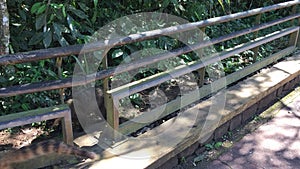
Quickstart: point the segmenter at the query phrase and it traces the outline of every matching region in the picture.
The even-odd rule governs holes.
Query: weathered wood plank
[[[205,85],[200,88],[183,95],[181,98],[177,98],[157,108],[156,108],[149,112],[145,112],[142,116],[137,117],[130,121],[128,121],[120,125],[119,131],[124,134],[128,134],[141,128],[151,123],[156,120],[166,116],[198,100],[207,96],[213,92],[215,92],[239,80],[256,71],[261,69],[266,66],[294,52],[295,48],[294,46],[287,48],[272,55],[260,61],[246,67],[245,68],[224,77],[214,82],[210,85]],[[146,123],[137,123],[139,122],[148,122]]]
[[[254,62],[258,61],[257,60],[258,53],[259,47],[256,47],[252,49],[253,53],[254,53],[253,58]],[[260,24],[261,20],[261,15],[263,14],[258,14],[256,17],[255,21],[255,25],[256,25]],[[258,32],[257,30],[254,34],[254,38],[255,40],[258,36]]]
[[[67,105],[60,105],[58,106],[50,107],[27,111],[24,112],[14,113],[8,115],[0,116],[0,129],[13,127],[13,125],[19,125],[17,126],[23,125],[23,123],[29,122],[26,124],[30,124],[32,120],[36,120],[40,121],[57,118],[61,118],[65,112],[66,111],[70,110],[69,109]],[[6,125],[7,127],[4,126]]]
[[[114,99],[119,99],[141,91],[151,87],[155,86],[173,78],[181,76],[188,73],[199,69],[216,62],[230,57],[243,51],[248,50],[279,38],[294,32],[300,31],[298,27],[292,27],[287,29],[279,31],[269,34],[264,37],[261,37],[249,42],[249,43],[242,44],[228,51],[221,52],[219,55],[213,56],[206,59],[202,59],[201,61],[197,61],[191,62],[186,65],[179,66],[174,69],[159,73],[137,81],[132,82],[122,86],[106,91],[114,96]]]
[[[283,85],[283,84],[300,75],[300,55],[297,55],[286,61],[281,62],[275,65],[271,69],[267,69],[258,74],[243,81],[238,84],[220,92],[226,92],[228,97],[226,97],[225,108],[218,108],[213,111],[209,111],[212,105],[210,100],[205,101],[185,111],[186,115],[185,118],[170,120],[138,137],[133,139],[130,139],[126,142],[115,147],[107,149],[103,154],[109,154],[111,155],[96,163],[90,168],[116,169],[121,167],[119,166],[129,166],[132,168],[140,169],[145,168],[154,168],[158,167],[169,159],[196,142],[200,140],[205,140],[206,137],[214,131],[215,127],[221,126],[225,121],[240,113],[250,105],[265,97],[269,93],[274,91]],[[215,115],[221,115],[221,121],[218,123],[213,123],[210,125],[206,125],[203,120],[206,114],[209,114],[206,120],[213,119]],[[197,114],[198,116],[197,121],[195,121],[193,114]],[[185,134],[187,130],[189,134]],[[179,143],[175,142],[179,139]],[[176,146],[172,146],[174,142]],[[158,136],[163,135],[162,138]]]

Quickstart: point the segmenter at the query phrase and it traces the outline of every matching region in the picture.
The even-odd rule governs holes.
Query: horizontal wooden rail
[[[174,26],[150,31],[144,32],[138,34],[134,34],[124,37],[116,39],[112,39],[107,42],[98,42],[82,45],[74,45],[66,47],[45,49],[28,52],[6,55],[0,57],[0,66],[5,65],[21,63],[36,61],[40,60],[67,56],[72,55],[76,55],[80,53],[84,53],[103,49],[112,48],[112,47],[149,39],[165,35],[169,35],[180,32],[191,30],[200,27],[204,27],[226,22],[247,17],[271,11],[288,7],[295,5],[300,4],[300,0],[295,0],[293,1],[285,2],[266,7],[259,8],[247,11],[213,18],[197,22],[184,24],[178,26]]]
[[[295,32],[299,32],[299,27],[292,27],[279,31],[275,32],[265,36],[266,37],[261,37],[251,41],[248,43],[240,45],[230,51],[225,51],[215,56],[208,58],[204,60],[191,62],[188,64],[179,66],[174,69],[159,73],[140,80],[136,81],[130,83],[117,88],[115,88],[106,92],[112,95],[114,99],[118,100],[119,99],[141,91],[151,87],[156,86],[164,82],[183,75],[196,70],[230,57],[234,55],[253,48],[272,41]]]
[[[128,71],[161,61],[176,56],[186,53],[215,44],[240,36],[270,27],[275,25],[295,19],[300,17],[300,14],[295,14],[289,16],[262,24],[249,28],[245,29],[223,36],[188,46],[167,52],[161,54],[155,55],[126,64],[118,66],[118,68],[110,68],[100,71],[96,73],[85,76],[76,76],[72,78],[68,78],[60,80],[51,81],[45,82],[40,82],[29,84],[20,85],[4,88],[0,88],[0,97],[6,97],[29,93],[51,90],[76,86],[84,85],[110,76]]]
[[[182,96],[175,99],[154,109],[149,112],[145,112],[142,116],[135,117],[135,118],[120,124],[118,131],[121,133],[126,135],[132,133],[132,131],[135,131],[150,124],[155,121],[164,117],[192,103],[209,95],[213,92],[215,92],[239,80],[256,71],[261,69],[266,66],[294,52],[296,48],[295,46],[291,46],[276,53],[260,61],[246,67],[245,68],[214,81],[211,85],[205,85],[202,87],[189,92],[182,95]]]
[[[171,113],[181,109],[193,102],[205,97],[212,93],[217,91],[235,82],[260,69],[278,60],[283,57],[288,55],[294,52],[296,47],[294,42],[294,45],[280,51],[268,57],[263,59],[259,62],[257,62],[248,66],[243,69],[228,75],[217,80],[209,85],[205,85],[198,89],[185,93],[181,96],[150,111],[143,114],[143,116],[139,116],[124,123],[120,124],[118,131],[125,135],[129,134],[133,131],[138,130],[150,124],[155,121],[164,117]],[[118,99],[142,90],[156,85],[169,79],[167,78],[173,78],[182,74],[196,70],[200,67],[225,59],[233,55],[266,43],[270,42],[274,40],[290,34],[295,33],[299,36],[299,27],[292,27],[284,30],[278,31],[251,41],[245,44],[242,44],[230,50],[221,53],[214,57],[202,62],[196,62],[192,65],[183,67],[180,69],[173,70],[173,73],[162,73],[158,75],[147,77],[147,84],[143,80],[139,81],[133,82],[124,86],[119,87],[108,92],[112,94],[116,102]]]

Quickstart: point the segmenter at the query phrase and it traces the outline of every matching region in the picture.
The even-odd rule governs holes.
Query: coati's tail
[[[76,147],[67,145],[67,144],[53,140],[47,140],[49,141],[45,141],[25,147],[22,148],[8,153],[4,155],[4,157],[0,159],[0,168],[2,169],[9,165],[13,163],[18,163],[26,161],[41,156],[54,153],[68,155],[73,155],[78,156],[84,158],[96,159],[99,157],[95,153],[80,149]]]

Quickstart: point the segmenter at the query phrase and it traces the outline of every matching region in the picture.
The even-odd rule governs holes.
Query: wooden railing
[[[272,26],[287,22],[294,22],[298,19],[299,24],[300,13],[297,13],[297,7],[300,1],[296,0],[282,3],[270,6],[218,17],[196,22],[149,31],[120,38],[111,40],[107,43],[101,42],[97,42],[84,45],[77,45],[65,47],[39,50],[2,56],[0,58],[0,66],[17,64],[47,59],[62,57],[101,50],[114,47],[164,36],[196,29],[206,30],[206,27],[252,16],[256,16],[255,26],[234,32],[220,37],[202,41],[198,43],[148,57],[115,67],[111,67],[104,65],[106,69],[83,77],[73,82],[71,77],[59,80],[34,83],[23,85],[10,86],[0,89],[0,97],[8,97],[23,94],[51,90],[66,88],[83,85],[102,79],[104,83],[105,106],[107,113],[107,120],[111,127],[124,134],[128,134],[141,128],[156,120],[154,117],[162,118],[202,98],[211,94],[213,85],[214,91],[221,89],[274,62],[294,52],[299,45],[298,35],[299,33],[299,26],[291,26],[285,29],[258,37],[258,32]],[[262,45],[285,36],[289,36],[289,43],[288,47],[248,66],[238,71],[216,80],[209,85],[203,85],[194,91],[189,92],[177,98],[136,118],[142,118],[151,119],[144,123],[138,123],[130,120],[119,125],[119,115],[118,108],[112,104],[125,97],[144,90],[177,77],[184,75],[193,71],[198,71],[202,72],[202,81],[204,77],[203,71],[206,65],[212,64],[247,50],[252,50],[256,59],[259,47]],[[164,60],[197,50],[236,38],[251,33],[255,33],[255,39],[243,44],[239,44],[235,47],[231,49],[225,50],[214,56],[202,61],[194,61],[164,72],[114,88],[109,88],[109,78],[115,75],[149,65]],[[264,23],[260,23],[261,15],[268,12],[287,8],[292,6],[292,10],[289,16],[277,19]]]

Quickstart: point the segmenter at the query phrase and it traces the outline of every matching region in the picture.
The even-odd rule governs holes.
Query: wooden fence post
[[[260,46],[253,48],[252,50],[254,53],[253,58],[253,62],[256,62],[257,60],[258,53],[259,47]],[[261,14],[257,14],[259,15],[256,15],[255,21],[255,25],[259,25],[261,21]],[[258,36],[258,31],[257,31],[255,32],[254,33],[254,38],[252,39],[256,39]]]
[[[199,87],[202,87],[204,85],[205,71],[205,67],[201,68],[197,70],[199,76],[198,83]],[[200,35],[200,42],[202,42],[204,40],[205,32],[206,27],[203,27],[199,30],[201,30]],[[199,49],[198,51],[200,59],[204,58],[203,57],[203,48]]]
[[[111,94],[106,91],[109,91],[110,89],[110,85],[109,87],[110,81],[110,77],[108,77],[103,79],[103,87],[104,103],[106,111],[106,115],[108,124],[110,125],[113,130],[110,131],[112,131],[108,136],[107,141],[110,141],[112,144],[117,139],[116,134],[116,132],[119,128],[119,113],[115,106],[114,107],[114,102],[113,98]],[[107,55],[103,59],[102,64],[104,69],[107,69],[108,67]]]
[[[58,57],[56,60],[56,64],[58,77],[59,79],[63,79],[62,74],[62,59],[63,59],[62,57]],[[64,94],[65,88],[61,88],[60,90],[59,88],[59,92],[61,104],[64,104]]]
[[[299,31],[296,31],[298,32],[291,33],[289,37],[289,46],[298,46],[299,44]]]
[[[289,46],[294,46],[299,47],[300,43],[299,42],[299,31],[297,32],[293,32],[295,33],[290,34],[289,39]],[[292,8],[291,14],[295,14],[297,11],[297,5],[294,5]],[[294,19],[292,20],[291,21],[291,25],[296,25],[296,20]],[[300,18],[298,18],[298,25],[299,27]]]

